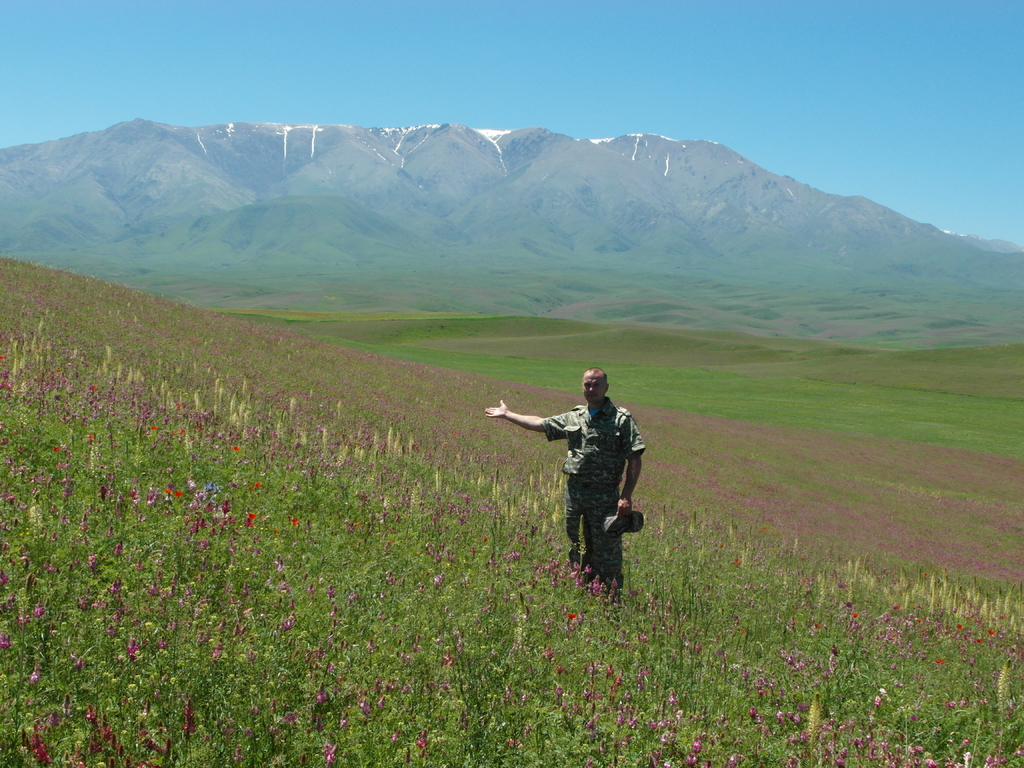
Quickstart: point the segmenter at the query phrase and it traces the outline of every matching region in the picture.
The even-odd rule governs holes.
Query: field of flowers
[[[123,766],[420,765],[609,766],[984,766],[1024,764],[1024,725],[1021,721],[1024,602],[1019,585],[816,557],[807,543],[743,531],[703,509],[675,508],[663,481],[650,483],[644,503],[664,508],[658,522],[629,542],[626,596],[620,606],[589,592],[566,566],[557,474],[549,445],[517,442],[514,455],[473,403],[489,404],[501,390],[496,383],[362,354],[42,268],[0,260],[0,745],[0,766]]]

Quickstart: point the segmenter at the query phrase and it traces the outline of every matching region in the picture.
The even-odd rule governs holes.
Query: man
[[[582,386],[587,405],[581,405],[566,413],[548,418],[517,414],[509,411],[505,403],[485,410],[486,417],[505,419],[525,429],[544,433],[548,440],[564,439],[568,440],[568,455],[562,470],[568,476],[565,496],[566,508],[566,530],[571,543],[570,562],[583,568],[588,580],[596,578],[614,594],[623,588],[621,536],[605,532],[604,520],[611,515],[627,516],[633,512],[632,495],[640,475],[645,447],[633,417],[627,410],[614,406],[606,396],[608,385],[607,374],[601,368],[591,368],[584,372]],[[584,533],[585,554],[580,561],[579,532],[581,520]],[[620,488],[624,467],[625,479]]]

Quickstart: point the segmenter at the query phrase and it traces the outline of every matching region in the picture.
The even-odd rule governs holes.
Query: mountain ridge
[[[454,122],[390,128],[331,125],[239,122],[197,127],[174,126],[138,119],[98,131],[37,144],[0,149],[0,252],[118,275],[235,270],[284,275],[298,269],[332,278],[392,270],[439,270],[456,283],[459,269],[532,271],[585,269],[634,274],[684,276],[783,286],[841,286],[858,290],[940,286],[1003,291],[1024,288],[1024,249],[1011,243],[959,235],[913,220],[860,196],[835,196],[766,169],[722,144],[705,140],[675,140],[647,132],[602,139],[577,139],[539,127],[477,130]]]

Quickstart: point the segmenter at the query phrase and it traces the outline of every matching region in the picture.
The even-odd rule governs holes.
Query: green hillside
[[[289,321],[289,327],[312,336],[404,359],[574,393],[581,370],[597,363],[612,372],[615,398],[698,414],[789,426],[879,436],[1018,457],[1024,456],[1024,387],[1024,344],[923,351],[880,350],[819,341],[752,337],[732,332],[690,331],[636,326],[602,325],[534,318],[356,319],[326,321],[308,313],[303,321]],[[280,319],[265,317],[262,322],[281,323]]]
[[[122,273],[124,281],[148,290],[211,307],[270,310],[425,312],[544,316],[598,323],[640,322],[671,327],[734,330],[768,339],[774,337],[843,341],[877,347],[926,348],[1015,342],[1024,336],[1024,329],[1014,292],[981,294],[962,291],[922,293],[907,290],[872,293],[834,289],[784,291],[762,285],[756,287],[668,275],[642,275],[609,269],[590,274],[545,271],[485,270],[453,266],[443,269],[417,268],[389,271],[357,271],[340,278],[325,271],[267,276],[254,271],[227,270],[214,281],[209,274],[187,273],[172,277]],[[71,268],[81,271],[81,264],[66,264]]]
[[[388,219],[349,199],[319,196],[295,198],[285,197],[203,217],[156,234],[134,238],[104,249],[103,256],[131,263],[136,268],[167,270],[165,264],[173,263],[180,272],[238,267],[275,272],[300,263],[306,271],[328,268],[339,271],[368,266],[379,269],[419,260],[429,265],[443,255],[420,238]]]
[[[556,444],[481,414],[501,396],[530,412],[557,413],[577,397],[346,349],[282,329],[175,304],[93,280],[0,259],[0,531],[0,754],[8,765],[206,766],[347,765],[631,765],[955,765],[968,747],[981,763],[1010,765],[1024,750],[1024,728],[1015,714],[1024,679],[1017,663],[1024,624],[1020,581],[1022,460],[911,442],[705,417],[623,401],[635,411],[649,446],[636,500],[648,515],[646,528],[626,541],[626,591],[615,605],[566,565]],[[491,334],[538,333],[527,322],[481,319]]]

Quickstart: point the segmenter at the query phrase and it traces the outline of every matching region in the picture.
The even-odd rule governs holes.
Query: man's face
[[[582,382],[583,394],[589,406],[593,408],[600,408],[604,403],[608,386],[606,378],[596,374],[588,373],[584,375]]]

